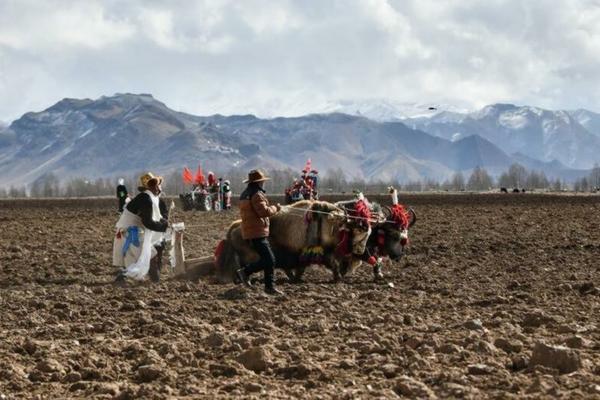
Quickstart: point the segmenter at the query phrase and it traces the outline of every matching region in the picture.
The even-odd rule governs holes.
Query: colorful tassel
[[[300,256],[300,263],[303,265],[308,265],[317,264],[319,265],[324,263],[324,251],[323,247],[319,246],[311,246],[304,248]]]
[[[407,229],[409,222],[409,216],[408,212],[403,205],[399,204],[394,204],[391,208],[392,215],[391,216],[392,221],[397,225],[397,227],[404,230]]]

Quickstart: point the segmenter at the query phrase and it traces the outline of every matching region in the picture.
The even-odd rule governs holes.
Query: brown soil
[[[166,275],[160,284],[130,283],[122,288],[112,285],[115,270],[111,265],[112,230],[117,217],[112,200],[0,201],[0,398],[229,398],[234,396],[284,398],[393,398],[399,396],[493,398],[553,397],[576,398],[600,397],[600,325],[599,308],[600,205],[598,198],[525,195],[420,196],[402,198],[416,209],[420,219],[412,231],[408,256],[400,262],[386,267],[386,283],[373,283],[370,269],[365,266],[343,284],[329,284],[330,273],[317,269],[308,270],[305,284],[291,285],[278,271],[279,285],[286,297],[274,298],[232,285],[177,281]],[[179,213],[176,219],[189,225],[185,245],[188,258],[209,255],[237,213]],[[530,364],[536,342],[572,347],[568,354],[581,359],[574,373],[561,373],[557,367]]]

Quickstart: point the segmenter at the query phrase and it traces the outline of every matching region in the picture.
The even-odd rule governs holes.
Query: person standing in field
[[[223,197],[223,209],[226,210],[230,210],[231,208],[231,200],[232,196],[231,185],[229,180],[225,180],[223,183],[222,189]]]
[[[249,171],[248,179],[243,182],[248,184],[246,189],[242,193],[240,197],[241,230],[243,239],[249,241],[254,250],[258,253],[260,259],[254,263],[245,266],[236,270],[236,276],[238,281],[248,286],[251,286],[250,279],[251,274],[264,270],[264,277],[265,293],[273,295],[282,295],[283,293],[274,287],[274,269],[276,260],[268,239],[269,233],[269,218],[278,213],[282,207],[278,204],[274,206],[270,205],[265,194],[264,186],[264,182],[270,179],[258,170]]]
[[[118,201],[118,212],[122,214],[124,206],[127,202],[128,196],[128,192],[126,186],[124,185],[124,181],[123,177],[118,179],[118,184],[116,188],[116,194]]]

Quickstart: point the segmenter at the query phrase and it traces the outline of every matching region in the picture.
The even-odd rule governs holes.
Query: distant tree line
[[[574,182],[573,187],[573,191],[579,192],[600,191],[600,166],[596,163],[589,174],[590,175],[582,177]]]
[[[448,191],[452,192],[469,191],[489,191],[504,187],[508,189],[516,188],[532,190],[555,191],[570,189],[581,192],[600,188],[600,166],[595,165],[590,174],[578,179],[571,185],[559,179],[549,179],[543,171],[528,170],[520,164],[513,164],[495,180],[486,169],[479,167],[474,168],[467,177],[460,171],[455,172],[451,178],[441,182],[431,179],[404,181],[373,180],[368,182],[361,178],[351,178],[340,168],[330,169],[319,175],[319,189],[321,193],[340,193],[358,190],[368,193],[384,193],[390,185],[402,191],[420,192],[427,191]],[[28,188],[24,186],[12,186],[8,188],[0,188],[0,198],[47,197],[82,197],[115,196],[118,177],[90,179],[82,178],[73,178],[62,181],[53,173],[48,173],[35,180]],[[266,171],[271,180],[265,186],[269,193],[282,193],[296,179],[300,177],[300,172],[288,169]],[[187,191],[191,188],[183,183],[180,171],[174,171],[164,176],[163,191],[169,195],[177,195]],[[247,170],[236,167],[219,177],[230,181],[235,193],[239,193],[245,186],[243,182],[247,177]],[[122,177],[131,195],[137,194],[138,177],[144,172]]]

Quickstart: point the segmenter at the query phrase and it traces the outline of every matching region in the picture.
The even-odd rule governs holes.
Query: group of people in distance
[[[196,196],[201,195],[212,195],[211,204],[211,210],[227,210],[231,209],[231,198],[232,196],[230,180],[224,180],[220,176],[218,180],[213,172],[208,172],[207,183],[193,184],[191,192],[192,202],[196,202]],[[216,206],[218,202],[218,207]]]
[[[142,280],[147,274],[153,282],[159,282],[162,265],[162,253],[165,247],[165,234],[171,225],[169,218],[169,209],[161,198],[163,178],[148,172],[140,177],[137,195],[129,201],[126,189],[117,187],[117,195],[119,199],[119,207],[122,212],[116,226],[116,231],[113,243],[113,265],[120,268],[115,282],[123,283],[127,278]],[[264,277],[265,293],[279,296],[283,293],[274,287],[274,277],[275,257],[269,242],[269,218],[281,210],[280,204],[270,205],[264,189],[264,182],[270,179],[261,170],[251,170],[245,182],[247,186],[240,196],[241,232],[244,240],[248,240],[260,257],[257,262],[244,266],[236,271],[237,281],[251,287],[250,275],[264,269]],[[126,196],[121,200],[123,192]]]
[[[286,203],[289,204],[301,200],[311,200],[318,199],[318,193],[317,189],[318,185],[318,170],[311,170],[303,169],[301,176],[297,179],[295,179],[291,186],[285,190]]]

